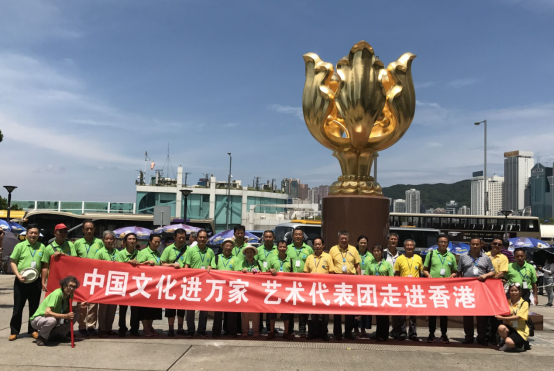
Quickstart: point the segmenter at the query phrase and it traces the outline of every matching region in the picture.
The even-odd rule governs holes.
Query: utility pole
[[[191,174],[191,172],[185,172],[185,188],[187,185],[187,178],[188,174]]]

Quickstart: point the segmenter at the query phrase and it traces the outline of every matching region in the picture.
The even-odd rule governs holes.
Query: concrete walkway
[[[86,339],[78,338],[74,350],[67,344],[60,344],[47,347],[37,347],[32,338],[24,335],[12,343],[7,340],[10,333],[9,326],[13,304],[13,276],[1,275],[0,281],[0,370],[154,370],[222,370],[226,371],[243,370],[322,370],[388,369],[433,370],[498,370],[501,364],[512,369],[552,369],[554,362],[554,309],[541,306],[531,308],[544,316],[544,331],[537,331],[534,338],[530,338],[532,351],[516,354],[499,352],[494,347],[466,346],[459,343],[463,340],[463,329],[449,329],[450,345],[420,343],[392,341],[379,343],[366,339],[350,342],[332,340],[328,342],[302,340],[298,338],[294,341],[284,341],[279,338],[268,342],[263,335],[260,339],[200,338],[186,339],[182,337],[168,338],[165,333],[156,338],[135,337],[99,339],[95,337]],[[159,332],[167,330],[167,322],[157,320],[154,326]],[[428,333],[426,328],[418,328],[418,334],[424,340]],[[545,296],[538,298],[545,304]]]

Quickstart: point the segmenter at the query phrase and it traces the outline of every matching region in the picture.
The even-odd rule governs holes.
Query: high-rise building
[[[326,185],[320,185],[319,188],[318,194],[320,202],[321,204],[321,202],[324,197],[328,196],[329,192],[330,186]]]
[[[406,200],[402,199],[395,199],[393,202],[393,212],[400,213],[406,213]]]
[[[487,183],[488,191],[488,215],[497,215],[503,208],[504,178],[493,174],[493,177],[489,178]],[[471,209],[472,215],[485,215],[483,196],[483,190],[484,184],[482,171],[473,173],[474,176],[471,180]]]
[[[289,195],[293,198],[299,198],[299,190],[300,180],[298,179],[291,179],[290,182],[290,193]]]
[[[445,209],[447,214],[456,214],[458,206],[457,202],[454,200],[452,200],[448,202],[447,201]]]
[[[319,188],[317,187],[313,187],[308,190],[308,200],[310,200],[310,203],[313,204],[318,204],[319,202]]]
[[[548,178],[553,176],[553,169],[550,167],[546,167],[539,163],[538,163],[531,169],[531,177],[529,182],[530,194],[530,203],[532,215],[541,218],[549,218],[553,216],[552,211],[552,202],[551,185]]]
[[[405,190],[405,194],[406,212],[409,213],[418,213],[420,210],[420,191],[419,191],[415,189]]]
[[[465,205],[464,205],[458,209],[458,214],[461,215],[471,215],[471,209]]]
[[[525,189],[528,184],[532,169],[534,165],[533,152],[525,151],[512,151],[504,153],[504,208],[515,212],[522,211],[525,207]]]
[[[288,178],[284,178],[281,182],[281,190],[285,193],[289,195],[290,195],[290,179]]]
[[[488,215],[501,215],[501,210],[503,210],[504,192],[504,177],[493,175],[493,177],[489,178],[487,186],[488,188]]]
[[[300,184],[299,182],[298,187],[298,198],[302,199],[300,200],[304,200],[308,199],[308,185],[306,184]]]

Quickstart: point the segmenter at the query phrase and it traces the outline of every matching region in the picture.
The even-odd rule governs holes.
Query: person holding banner
[[[144,265],[157,266],[161,265],[161,256],[158,251],[161,241],[160,235],[156,234],[151,234],[149,237],[149,243],[147,247],[140,251],[137,255],[137,260],[139,264]],[[162,319],[162,308],[138,307],[138,319],[143,323],[143,334],[148,337],[159,336],[159,334],[153,327],[153,321]]]
[[[411,239],[405,239],[404,244],[405,254],[398,257],[393,267],[395,276],[404,277],[413,277],[420,278],[423,274],[423,262],[420,256],[414,254],[415,248],[415,241]],[[408,335],[410,341],[420,342],[419,338],[417,337],[416,316],[409,315],[409,332],[406,331],[406,316],[397,316],[393,317],[393,323],[398,320],[398,325],[397,340],[404,341]]]
[[[424,264],[424,276],[428,278],[454,278],[457,274],[457,262],[455,257],[452,253],[448,252],[448,248],[449,240],[447,235],[441,234],[438,239],[438,248],[427,254]],[[450,344],[447,334],[448,320],[447,316],[440,316],[441,340],[443,344]],[[427,339],[428,344],[435,341],[435,333],[437,316],[429,316],[429,335]]]
[[[197,232],[198,244],[195,246],[188,248],[185,254],[185,268],[206,269],[210,266],[215,255],[212,249],[206,246],[208,238],[206,230],[202,229]],[[187,310],[186,315],[188,337],[194,336],[195,330],[195,310]],[[206,328],[208,311],[199,311],[198,334],[203,337],[207,337]]]
[[[78,256],[82,258],[94,259],[98,251],[104,247],[102,240],[94,237],[95,227],[93,220],[85,220],[82,226],[82,231],[85,236],[74,243],[74,246]],[[97,321],[98,311],[98,303],[90,303],[87,308],[82,309],[78,320],[79,334],[86,337],[90,335],[94,336],[98,335],[95,329]]]
[[[506,277],[509,283],[519,283],[522,289],[522,298],[530,304],[530,299],[531,289],[532,287],[534,298],[534,304],[538,306],[538,301],[537,278],[535,268],[530,264],[526,262],[526,256],[524,248],[516,248],[514,251],[515,262],[510,264],[508,268],[508,273]]]
[[[277,254],[272,256],[269,263],[270,268],[269,271],[274,277],[279,273],[288,273],[292,272],[292,259],[287,256],[288,247],[285,240],[280,240],[277,245]],[[294,330],[290,330],[289,322],[293,314],[283,313],[285,314],[281,314],[281,319],[284,323],[284,328],[283,339],[290,340],[295,340]],[[269,313],[268,316],[270,323],[267,339],[270,340],[275,338],[275,322],[277,318],[277,313]]]
[[[322,237],[318,237],[313,240],[314,245],[313,247],[314,253],[308,257],[304,266],[304,273],[311,273],[328,274],[333,272],[334,268],[333,261],[330,255],[324,252],[324,241]],[[308,335],[305,339],[310,340],[319,338],[325,341],[329,341],[328,330],[329,314],[311,314],[311,320],[308,329]]]
[[[99,337],[105,338],[109,335],[116,335],[112,332],[113,320],[114,322],[117,305],[113,304],[99,304],[98,313]],[[117,249],[115,249],[115,234],[110,230],[103,231],[103,247],[96,253],[95,258],[97,260],[111,261],[115,263],[118,253]]]
[[[292,259],[293,263],[292,268],[292,273],[303,273],[304,267],[307,257],[313,253],[313,249],[308,245],[304,243],[304,232],[300,227],[296,227],[293,231],[293,244],[288,245],[287,256]],[[306,330],[308,315],[304,314],[299,314],[299,333],[300,337],[306,337]],[[291,315],[289,323],[289,333],[294,334],[294,316]]]
[[[135,233],[127,233],[122,240],[123,249],[119,251],[116,257],[116,262],[128,263],[136,267],[138,264],[137,256],[139,251],[137,249],[136,251],[137,237]],[[134,336],[139,336],[139,332],[140,322],[138,318],[138,307],[130,307],[130,333]],[[119,337],[125,337],[126,333],[128,329],[126,325],[126,315],[128,306],[124,305],[119,305]]]
[[[353,246],[349,245],[349,235],[347,231],[343,230],[338,233],[339,243],[331,248],[329,254],[333,260],[334,272],[336,274],[347,274],[360,275],[361,273],[360,265],[361,259],[356,248]],[[355,340],[355,339],[352,333],[354,325],[355,315],[345,315],[345,338],[351,340]],[[336,340],[342,340],[342,315],[334,315],[334,326],[333,331]]]
[[[60,255],[78,256],[73,244],[67,240],[68,229],[66,225],[62,223],[55,225],[54,234],[55,240],[45,248],[42,258],[41,263],[42,290],[46,292],[48,291],[47,286],[47,282],[50,262],[52,255],[57,260]]]
[[[41,270],[41,261],[43,253],[45,249],[44,245],[38,241],[40,233],[38,226],[34,223],[27,226],[26,240],[17,244],[10,256],[10,264],[15,276],[13,293],[14,299],[13,311],[10,326],[11,332],[9,337],[9,341],[13,341],[17,339],[21,330],[23,310],[27,301],[29,302],[29,315],[33,314],[37,309],[39,305],[41,296],[41,281],[38,274]],[[28,322],[28,332],[33,338],[37,338],[38,334],[31,325],[31,319]],[[34,276],[34,281],[31,277]]]
[[[518,283],[510,283],[509,290],[510,298],[508,302],[510,306],[510,316],[503,316],[497,315],[496,318],[504,323],[498,327],[498,333],[505,343],[499,350],[502,351],[510,351],[515,350],[521,352],[525,350],[525,346],[529,335],[529,326],[528,328],[527,323],[529,312],[529,303],[522,298],[522,286]]]
[[[366,267],[365,275],[382,276],[394,276],[394,271],[392,265],[385,259],[383,247],[377,244],[373,248],[372,252],[375,260]],[[387,341],[389,336],[389,315],[376,315],[376,322],[377,326],[375,336],[375,340],[379,342]]]
[[[365,273],[365,269],[374,259],[372,254],[368,249],[368,238],[364,235],[359,235],[357,242],[357,249],[361,259],[360,264],[361,267],[360,272],[363,276]],[[354,327],[355,335],[359,336],[361,330],[361,337],[367,337],[366,329],[372,329],[372,315],[362,315],[355,317],[355,323]]]
[[[234,246],[234,240],[230,238],[225,238],[221,245],[222,253],[215,256],[211,263],[211,266],[208,266],[208,273],[212,269],[223,271],[234,271],[236,258],[232,254],[232,250]],[[214,312],[214,315],[212,331],[212,336],[216,338],[222,335],[222,321],[225,317],[225,326],[226,324],[225,332],[233,338],[237,338],[236,318],[238,313],[234,312]]]
[[[470,240],[470,251],[460,257],[457,270],[459,277],[474,277],[483,283],[486,279],[495,277],[495,272],[494,267],[490,259],[482,250],[481,240],[475,237]],[[463,319],[465,338],[462,344],[472,344],[474,341],[474,316],[464,316]],[[481,345],[488,346],[488,341],[486,338],[486,329],[488,317],[484,316],[477,316],[477,342]]]
[[[273,256],[277,254],[277,248],[274,243],[275,236],[273,230],[266,230],[263,234],[264,244],[258,248],[258,252],[256,256],[256,260],[260,263],[260,267],[262,272],[266,272],[270,270],[269,261]],[[263,313],[261,313],[259,322],[260,332],[262,332],[263,322]],[[266,313],[266,327],[269,332],[270,326],[270,321]]]
[[[235,271],[239,271],[245,273],[250,273],[255,274],[261,272],[260,263],[255,258],[258,251],[254,246],[248,245],[241,250],[245,257],[243,260],[236,262]],[[253,338],[258,338],[260,334],[259,329],[259,313],[246,312],[242,312],[241,316],[242,320],[241,319],[242,326],[241,333],[243,338],[249,337],[248,336],[250,321],[252,321]]]
[[[75,291],[80,285],[78,280],[73,276],[68,276],[60,281],[60,288],[55,290],[47,296],[30,319],[32,327],[38,331],[38,336],[36,342],[37,346],[47,346],[49,341],[53,341],[68,342],[67,335],[70,331],[74,321],[78,319],[80,310],[78,306],[74,306],[70,312],[69,306],[70,298],[72,298]],[[80,308],[86,307],[87,303],[85,302],[80,304]]]
[[[174,230],[174,238],[175,242],[165,248],[161,256],[161,262],[162,266],[168,266],[177,269],[181,269],[181,264],[179,263],[179,259],[184,256],[187,249],[186,240],[186,231],[181,228]],[[168,333],[168,337],[174,337],[175,335],[174,327],[175,317],[178,316],[178,327],[177,334],[182,335],[187,335],[183,328],[185,314],[185,310],[179,309],[180,310],[172,309],[165,309],[165,316],[168,320],[168,324],[169,328]]]
[[[244,254],[242,253],[242,249],[247,246],[247,243],[244,237],[245,237],[245,226],[241,225],[238,225],[234,227],[234,231],[235,245],[232,252],[233,256],[236,258],[237,262],[244,259]]]

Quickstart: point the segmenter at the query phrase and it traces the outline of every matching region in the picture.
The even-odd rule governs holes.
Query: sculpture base
[[[372,247],[375,244],[380,244],[386,248],[386,237],[388,233],[389,225],[389,199],[385,197],[353,195],[335,195],[324,197],[322,205],[322,235],[325,240],[326,251],[338,243],[338,231],[345,230],[349,232],[350,240],[350,244],[355,246],[359,236],[364,235],[368,237],[368,247]]]

